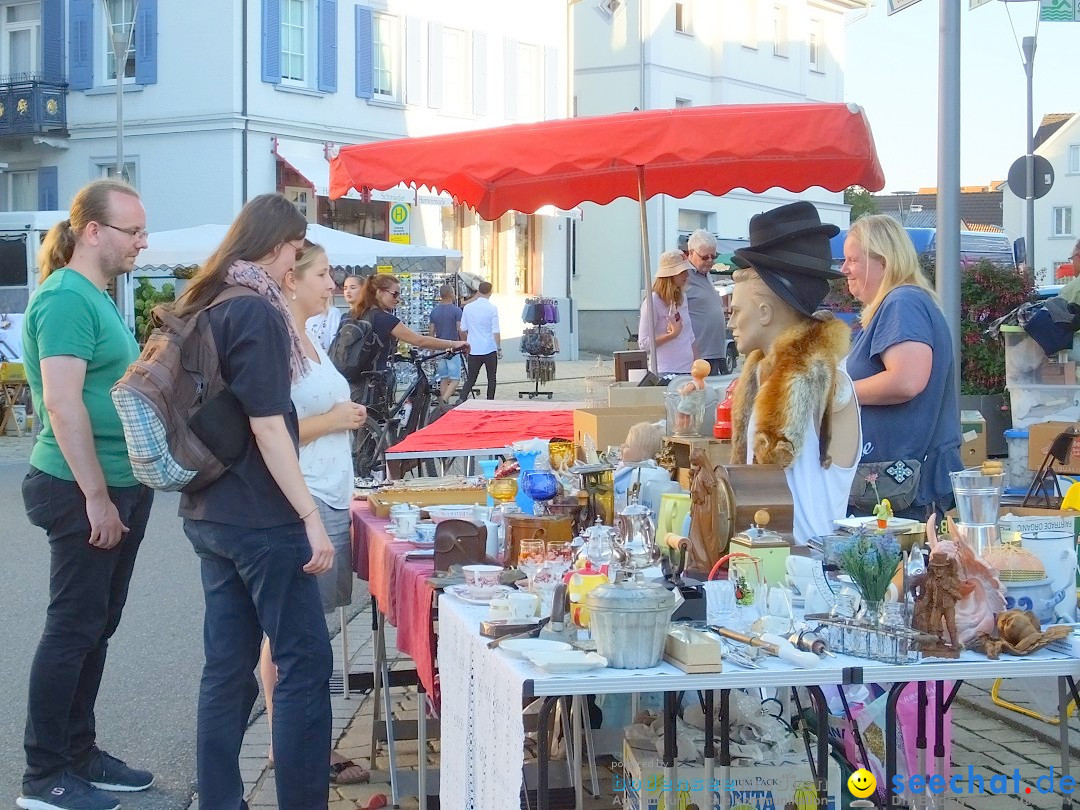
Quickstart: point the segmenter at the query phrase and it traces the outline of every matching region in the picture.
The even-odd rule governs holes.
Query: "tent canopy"
[[[460,251],[400,244],[358,236],[323,226],[312,224],[307,229],[307,239],[323,246],[326,250],[331,266],[374,266],[381,259],[433,256],[461,257]],[[137,263],[138,267],[179,267],[194,266],[203,263],[222,241],[228,228],[224,225],[211,224],[189,228],[151,233],[148,238],[149,247],[141,252]]]
[[[855,184],[875,192],[885,185],[867,118],[859,106],[839,104],[720,105],[716,106],[622,113],[608,116],[555,120],[419,138],[407,138],[343,147],[331,161],[330,196],[337,199],[353,188],[390,189],[400,182],[442,190],[475,209],[485,219],[492,220],[510,210],[533,212],[547,203],[567,210],[584,201],[604,204],[621,197],[640,199],[662,193],[681,198],[700,190],[720,195],[738,187],[759,193],[775,186],[798,192],[817,185],[836,192]]]

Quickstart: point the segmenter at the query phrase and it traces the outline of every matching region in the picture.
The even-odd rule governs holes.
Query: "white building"
[[[641,109],[730,104],[843,101],[844,11],[865,6],[861,0],[584,0],[574,7],[575,114],[585,116]],[[579,342],[582,349],[611,351],[623,348],[628,332],[637,332],[639,304],[643,299],[639,218],[637,202],[618,201],[606,206],[582,204],[583,220],[577,227],[577,250],[573,278],[574,299],[581,314]],[[721,197],[698,193],[682,200],[659,196],[648,202],[649,242],[653,258],[677,246],[679,236],[703,227],[721,238],[747,238],[749,220],[754,214],[797,199],[806,199],[816,204],[824,221],[846,228],[850,216],[841,194],[814,187],[798,195],[777,188],[760,195],[737,190]]]
[[[311,220],[376,238],[387,238],[393,194],[329,201],[327,151],[341,145],[562,117],[568,113],[567,11],[563,0],[506,3],[482,0],[110,0],[113,13],[134,26],[133,42],[122,69],[125,168],[144,199],[151,231],[230,221],[246,200],[265,191],[284,191],[305,208]],[[104,0],[0,0],[0,99],[0,211],[63,208],[77,189],[90,180],[113,173],[117,152],[116,68],[109,40],[109,18]],[[525,295],[567,296],[567,219],[510,213],[491,224],[428,194],[410,211],[412,242],[463,250],[462,268],[491,280],[504,313],[504,337],[514,337]],[[564,357],[571,356],[574,339],[567,330],[560,337]]]
[[[1035,283],[1039,285],[1056,284],[1055,268],[1070,261],[1070,254],[1080,235],[1080,113],[1045,116],[1036,136],[1035,154],[1044,157],[1054,170],[1054,181],[1050,190],[1034,203],[1034,243]],[[1003,195],[1003,226],[1006,231],[1022,235],[1026,233],[1027,202],[1005,187]]]

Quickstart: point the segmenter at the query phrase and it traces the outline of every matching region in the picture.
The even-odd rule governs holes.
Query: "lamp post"
[[[133,0],[132,14],[130,23],[125,19],[117,20],[117,13],[123,14],[124,0],[104,0],[106,15],[109,23],[110,39],[114,56],[116,79],[116,117],[117,121],[115,174],[117,178],[126,180],[124,146],[123,87],[127,55],[131,48],[134,29],[134,22],[139,0]]]

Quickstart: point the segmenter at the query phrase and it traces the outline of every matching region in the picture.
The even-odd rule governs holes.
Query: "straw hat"
[[[681,251],[673,250],[661,254],[659,262],[659,266],[655,274],[655,278],[673,277],[684,271],[690,272],[695,269],[691,263],[683,257]]]

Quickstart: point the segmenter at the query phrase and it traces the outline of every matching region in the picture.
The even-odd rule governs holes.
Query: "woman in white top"
[[[299,420],[300,465],[307,485],[314,498],[328,535],[335,549],[335,560],[331,569],[318,577],[324,612],[329,613],[352,602],[352,575],[349,509],[353,490],[350,432],[363,425],[367,415],[365,406],[352,402],[348,383],[329,360],[323,347],[303,327],[311,316],[325,311],[334,287],[325,250],[320,246],[307,243],[293,270],[286,273],[282,287],[305,354],[305,372],[291,387],[291,397]],[[340,784],[367,781],[368,771],[364,768],[331,752],[330,777]],[[264,640],[260,665],[269,720],[273,710],[273,694],[278,672],[271,659],[269,641]]]

